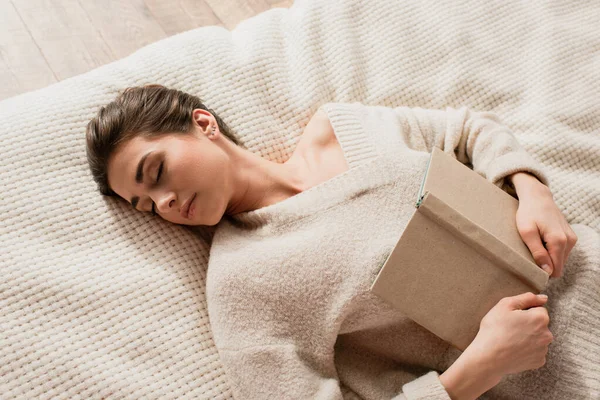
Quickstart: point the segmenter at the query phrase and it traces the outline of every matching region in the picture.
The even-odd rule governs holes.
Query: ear
[[[195,124],[199,127],[201,131],[204,135],[208,135],[212,131],[211,126],[216,124],[213,115],[209,112],[205,110],[201,109],[194,109],[192,114]]]

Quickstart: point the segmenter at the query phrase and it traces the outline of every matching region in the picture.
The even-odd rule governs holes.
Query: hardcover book
[[[528,248],[522,240],[516,226],[518,200],[442,150],[434,147],[416,201],[414,213],[394,248],[384,263],[371,287],[371,291],[416,322],[463,352],[476,336],[481,319],[503,298],[527,292],[539,293],[546,288],[549,277],[535,262]]]

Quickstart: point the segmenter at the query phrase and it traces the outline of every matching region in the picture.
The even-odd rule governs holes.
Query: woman
[[[580,270],[597,249],[573,251],[579,264],[565,264],[581,233],[595,241],[595,232],[579,224],[577,236],[554,203],[545,172],[520,146],[511,132],[493,114],[451,109],[444,111],[329,103],[321,106],[309,121],[291,157],[283,163],[272,162],[241,147],[225,123],[195,96],[156,85],[128,89],[100,111],[87,127],[87,151],[92,174],[102,194],[119,196],[139,211],[150,212],[179,225],[216,225],[207,274],[207,296],[211,326],[220,356],[238,398],[342,398],[354,394],[366,399],[473,399],[484,393],[509,399],[517,390],[519,398],[537,398],[551,386],[556,396],[578,390],[589,396],[596,388],[584,377],[562,381],[556,377],[594,364],[598,349],[572,358],[562,353],[560,364],[554,360],[548,346],[597,346],[597,337],[566,336],[564,326],[553,324],[554,316],[564,322],[568,313],[570,330],[600,321],[600,311],[579,311],[560,303],[579,301],[581,297],[571,284],[550,284],[548,301],[529,293],[503,299],[485,317],[476,338],[463,354],[370,294],[369,287],[381,262],[390,252],[412,213],[414,200],[432,148],[436,146],[467,164],[494,184],[520,198],[516,219],[520,234],[536,260],[554,279]],[[598,285],[598,266],[586,285]]]

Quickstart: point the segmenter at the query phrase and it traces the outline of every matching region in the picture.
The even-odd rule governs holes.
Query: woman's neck
[[[231,215],[253,210],[273,204],[304,191],[308,186],[310,171],[304,155],[305,144],[299,144],[294,152],[286,162],[280,163],[265,159],[260,156],[240,147],[233,148],[232,161],[231,198],[225,214]]]

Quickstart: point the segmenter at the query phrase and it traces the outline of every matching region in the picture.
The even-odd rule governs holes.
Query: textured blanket
[[[185,32],[144,47],[128,57],[51,86],[0,102],[0,233],[3,247],[0,256],[0,391],[2,398],[231,398],[231,390],[211,337],[204,291],[211,230],[204,227],[190,230],[134,211],[124,202],[99,196],[87,166],[84,144],[85,125],[98,109],[127,87],[155,82],[196,94],[231,126],[247,149],[271,160],[284,161],[292,153],[305,125],[318,106],[326,102],[361,102],[374,105],[438,108],[468,106],[475,110],[494,110],[513,130],[524,147],[548,169],[551,190],[570,223],[600,229],[600,30],[600,6],[597,2],[527,1],[426,1],[297,0],[290,9],[272,9],[243,22],[230,32],[220,27],[205,27]],[[600,382],[600,371],[589,378]]]

